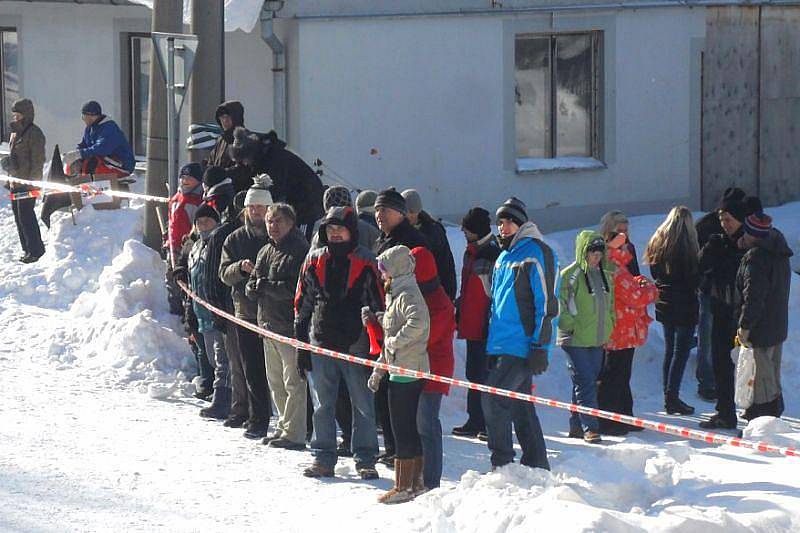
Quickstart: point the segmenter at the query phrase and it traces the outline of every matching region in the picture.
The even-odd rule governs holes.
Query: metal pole
[[[168,174],[169,192],[170,196],[174,195],[177,191],[178,174],[177,163],[177,147],[176,143],[177,129],[176,125],[177,115],[175,107],[175,81],[174,62],[175,47],[173,37],[167,40],[167,59],[168,63],[167,72],[167,112],[168,134]]]

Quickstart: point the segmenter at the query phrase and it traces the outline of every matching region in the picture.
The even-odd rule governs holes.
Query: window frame
[[[550,149],[551,157],[519,157],[517,149],[517,137],[516,128],[518,116],[515,102],[511,110],[513,142],[511,147],[516,173],[525,173],[561,170],[583,170],[607,168],[604,151],[604,123],[605,95],[604,62],[606,29],[596,28],[556,29],[526,31],[517,27],[511,33],[511,47],[512,55],[510,59],[512,92],[516,91],[516,45],[519,39],[528,38],[549,39],[549,104],[550,116],[548,145]],[[557,151],[558,137],[557,56],[556,39],[562,36],[589,36],[591,40],[591,86],[592,96],[590,122],[590,156],[559,156]]]
[[[127,85],[125,89],[127,118],[127,125],[126,130],[134,155],[137,160],[143,160],[146,156],[147,146],[142,153],[137,151],[137,141],[138,137],[136,116],[136,106],[137,98],[135,69],[139,66],[135,61],[133,43],[134,39],[140,39],[150,42],[151,34],[147,32],[140,32],[132,31],[124,33],[124,38],[126,59],[125,64],[126,70],[124,78]],[[149,86],[142,89],[147,93],[149,90]]]
[[[11,134],[8,121],[6,118],[6,92],[5,69],[6,62],[4,41],[5,43],[5,33],[12,33],[16,34],[17,50],[17,76],[18,74],[17,85],[19,94],[21,95],[21,78],[20,73],[19,32],[17,27],[13,26],[0,26],[0,142],[7,142]]]

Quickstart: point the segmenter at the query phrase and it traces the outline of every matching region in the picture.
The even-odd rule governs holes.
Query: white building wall
[[[417,187],[430,211],[455,221],[472,205],[496,206],[513,193],[523,199],[538,219],[551,228],[593,220],[611,205],[637,213],[691,200],[690,136],[699,122],[691,116],[693,95],[691,79],[701,74],[692,70],[692,42],[705,33],[705,11],[682,8],[595,12],[547,16],[300,20],[299,26],[298,111],[290,120],[300,131],[298,150],[306,158],[320,157],[358,187]],[[605,32],[604,140],[606,169],[518,174],[514,165],[513,92],[513,33],[526,27],[557,31],[601,29]]]
[[[245,108],[245,123],[248,128],[257,131],[265,132],[272,129],[273,106],[272,97],[272,52],[260,36],[258,24],[253,32],[245,33],[240,30],[225,33],[225,86],[226,100],[240,100]]]
[[[46,135],[48,156],[57,142],[66,151],[79,142],[84,128],[80,112],[82,104],[91,98],[100,102],[106,114],[118,121],[122,111],[120,80],[120,31],[148,31],[150,11],[143,7],[129,7],[59,3],[33,4],[26,2],[0,2],[0,25],[17,27],[20,55],[21,94],[34,102],[37,122]]]

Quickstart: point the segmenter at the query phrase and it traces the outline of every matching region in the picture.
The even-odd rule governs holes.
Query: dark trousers
[[[198,369],[198,374],[201,379],[201,384],[200,388],[206,391],[210,391],[213,389],[214,373],[214,368],[209,361],[208,354],[205,345],[205,341],[202,333],[194,332],[195,342],[191,345],[195,356]]]
[[[382,428],[383,433],[384,453],[387,455],[395,455],[395,438],[392,427],[389,407],[388,390],[389,392],[388,378],[384,377],[381,381],[379,391],[375,394],[376,410],[378,416],[378,420]]]
[[[249,403],[246,379],[244,373],[244,369],[241,352],[239,347],[237,330],[238,326],[231,322],[227,322],[225,334],[225,348],[229,358],[230,376],[230,380],[232,392],[231,401],[231,408],[230,412],[232,416],[243,417],[248,417],[249,411]]]
[[[663,385],[665,397],[669,399],[678,399],[681,382],[688,359],[695,326],[680,326],[669,323],[662,323],[665,341],[665,352],[662,370]]]
[[[604,362],[598,382],[598,405],[600,409],[622,414],[633,415],[633,400],[630,385],[632,370],[632,365],[635,348],[609,351],[605,354]],[[623,424],[603,419],[599,419],[601,430]]]
[[[734,398],[735,390],[735,366],[731,358],[731,352],[733,348],[737,325],[732,313],[717,309],[713,315],[712,330],[712,366],[714,373],[717,398],[716,409],[718,416],[727,421],[733,422],[737,420]]]
[[[520,464],[550,470],[542,429],[533,403],[491,394],[483,394],[482,398],[488,436],[488,446],[491,451],[491,462],[493,466],[502,466],[513,461],[515,455],[512,438],[512,422],[519,442],[523,452]],[[509,355],[502,355],[497,357],[496,365],[489,371],[486,384],[493,387],[529,394],[532,381],[532,373],[527,367],[527,359]]]
[[[352,406],[346,384],[344,380],[339,383],[339,388],[336,406],[335,417],[341,431],[343,441],[347,448],[351,442],[352,426]]]
[[[486,357],[486,340],[478,341],[466,340],[466,346],[467,350],[466,355],[466,367],[465,371],[467,380],[473,383],[480,384],[485,383],[488,372]],[[468,419],[465,425],[480,431],[485,431],[485,422],[481,399],[481,392],[474,390],[467,391],[467,407]]]
[[[417,426],[417,415],[420,397],[425,381],[421,379],[405,383],[388,381],[388,401],[391,420],[391,424],[395,439],[395,458],[400,459],[410,459],[423,455],[420,437]]]
[[[45,248],[41,238],[41,235],[34,209],[36,198],[29,198],[25,199],[12,201],[12,209],[14,216],[20,242],[24,254],[36,257],[41,257],[45,252]]]
[[[266,374],[265,359],[263,353],[263,344],[259,335],[237,325],[237,333],[247,387],[249,406],[249,416],[248,423],[253,424],[267,424],[272,414],[270,395]]]

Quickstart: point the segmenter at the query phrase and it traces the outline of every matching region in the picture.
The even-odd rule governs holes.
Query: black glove
[[[301,379],[306,379],[306,373],[312,371],[311,352],[307,350],[297,348],[297,363],[298,373]]]
[[[548,352],[544,349],[535,347],[531,347],[528,353],[527,364],[528,369],[535,375],[539,375],[545,372],[548,367]]]

